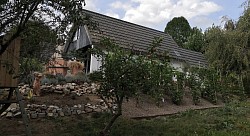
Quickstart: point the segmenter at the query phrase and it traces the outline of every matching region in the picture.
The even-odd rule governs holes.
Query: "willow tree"
[[[249,73],[250,63],[250,26],[250,20],[249,22],[250,14],[250,9],[246,8],[242,15],[237,22],[235,22],[231,20],[230,19],[226,20],[224,27],[222,28],[218,26],[214,26],[206,30],[205,34],[206,38],[206,46],[205,55],[206,55],[211,66],[217,69],[221,74],[222,75],[226,76],[230,74],[234,74],[237,80],[238,79],[242,83],[242,79],[246,77],[246,73]],[[245,88],[248,83],[245,83]]]

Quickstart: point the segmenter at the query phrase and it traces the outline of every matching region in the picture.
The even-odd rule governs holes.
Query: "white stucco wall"
[[[94,55],[91,55],[90,69],[90,73],[91,73],[98,70],[100,67],[101,66],[101,62],[99,61],[98,60]]]
[[[171,59],[170,64],[170,65],[178,71],[181,72],[183,72],[183,66],[182,62],[174,59]]]
[[[93,55],[91,55],[90,69],[90,73],[91,73],[98,70],[99,69],[101,65],[101,61],[97,61],[99,60]],[[181,72],[183,72],[183,62],[173,59],[171,59],[170,64],[170,65],[178,71]]]

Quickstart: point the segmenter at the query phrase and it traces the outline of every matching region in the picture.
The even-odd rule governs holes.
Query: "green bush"
[[[20,75],[19,80],[20,83],[26,83],[32,85],[34,79],[33,72],[36,71],[41,72],[43,69],[43,65],[38,59],[34,58],[23,58],[20,60],[19,75]]]
[[[43,84],[52,85],[58,85],[58,80],[55,78],[48,78],[46,77],[41,80],[41,84],[42,84],[45,85]]]
[[[184,74],[180,72],[175,72],[176,76],[177,76],[177,80],[176,82],[172,82],[171,86],[169,92],[170,90],[170,96],[172,100],[173,103],[179,105],[180,105],[183,99],[184,93],[184,82],[185,82],[184,78]]]

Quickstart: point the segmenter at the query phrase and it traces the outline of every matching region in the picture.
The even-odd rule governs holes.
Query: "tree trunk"
[[[112,118],[108,124],[109,125],[105,125],[107,126],[100,132],[100,136],[108,136],[109,134],[109,132],[113,124],[118,117],[122,115],[121,113],[116,113],[118,114],[114,114]]]
[[[118,112],[117,113],[113,115],[113,116],[109,122],[105,127],[100,133],[100,136],[108,136],[109,134],[109,132],[112,126],[118,117],[122,115],[122,107],[123,97],[119,100],[118,101],[117,105],[118,103],[118,110],[117,108]]]

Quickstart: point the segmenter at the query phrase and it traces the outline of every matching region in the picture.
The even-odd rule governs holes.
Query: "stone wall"
[[[78,104],[71,106],[66,105],[62,107],[60,107],[56,105],[34,104],[27,104],[27,105],[25,109],[29,118],[34,119],[38,118],[53,117],[53,118],[60,117],[69,116],[73,115],[86,114],[98,112],[109,112],[108,107],[104,102],[104,101],[100,99],[97,104],[92,104],[88,103],[84,104]],[[85,83],[81,85],[77,85],[76,83],[68,83],[64,85],[42,85],[41,87],[41,91],[44,96],[48,93],[58,93],[64,95],[71,94],[75,94],[76,97],[79,96],[90,94],[96,94],[96,91],[99,86],[99,85],[93,83],[91,84]],[[2,117],[12,118],[21,117],[21,114],[20,109],[18,104],[12,104],[7,110],[0,115]],[[28,85],[19,85],[19,89],[22,95],[25,97],[27,96],[29,91],[32,91],[32,87],[31,89]],[[114,110],[115,109],[116,105],[113,105]]]

